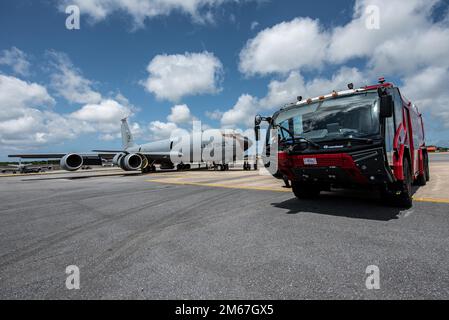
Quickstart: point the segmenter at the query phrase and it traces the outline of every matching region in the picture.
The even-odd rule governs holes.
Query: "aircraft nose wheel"
[[[218,164],[215,166],[215,170],[218,171],[229,171],[229,164]]]
[[[190,164],[185,164],[181,163],[176,166],[176,167],[178,171],[187,170],[189,170],[191,168]]]
[[[156,166],[152,165],[153,166],[148,166],[144,168],[140,171],[142,171],[142,173],[146,173],[155,172],[156,170]]]

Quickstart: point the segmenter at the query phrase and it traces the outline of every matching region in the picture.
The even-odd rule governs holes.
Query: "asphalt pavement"
[[[79,177],[69,173],[58,178],[16,177],[0,179],[0,298],[9,299],[236,299],[449,299],[449,203],[415,202],[413,208],[404,211],[384,205],[374,194],[347,192],[326,194],[318,200],[298,201],[290,192],[168,184],[149,181],[148,176],[130,175]],[[66,289],[66,268],[74,264],[80,269],[80,290]],[[379,267],[380,290],[369,290],[366,286],[366,268],[371,265]]]

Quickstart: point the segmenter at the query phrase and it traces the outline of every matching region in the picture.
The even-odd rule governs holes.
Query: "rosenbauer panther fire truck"
[[[272,140],[277,138],[277,171],[273,173],[276,178],[284,177],[291,180],[293,193],[299,198],[308,198],[318,196],[321,191],[329,191],[333,188],[377,188],[388,202],[403,207],[410,207],[412,203],[412,184],[425,185],[429,178],[429,160],[425,143],[423,120],[416,106],[405,98],[397,87],[381,78],[379,84],[355,89],[352,83],[348,85],[349,90],[342,91],[304,100],[299,96],[297,102],[287,105],[270,117],[255,116],[256,140],[261,121],[266,121],[270,124],[266,139],[265,159],[269,159],[272,154],[270,148]]]

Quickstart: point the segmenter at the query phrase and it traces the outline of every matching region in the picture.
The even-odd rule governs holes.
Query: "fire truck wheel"
[[[417,177],[416,181],[416,185],[421,186],[425,186],[428,180],[429,180],[427,174],[428,176],[428,165],[427,156],[425,153],[423,156],[423,174],[421,174]]]
[[[314,185],[306,184],[295,181],[292,181],[291,185],[292,189],[293,192],[298,199],[309,199],[317,197],[320,193],[321,191],[319,187]]]
[[[412,177],[409,162],[407,158],[405,158],[403,163],[403,167],[404,179],[401,184],[399,190],[400,190],[400,194],[395,195],[394,202],[395,205],[399,207],[406,208],[410,208],[412,205]]]
[[[426,177],[425,176],[427,182],[428,181],[430,180],[430,176],[429,161],[428,155],[426,152],[425,154],[424,161],[425,159],[424,165],[424,169]]]

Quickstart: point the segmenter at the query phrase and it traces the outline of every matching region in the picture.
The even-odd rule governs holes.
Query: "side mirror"
[[[262,120],[263,120],[261,115],[256,115],[255,120],[255,126],[259,126],[261,124]]]
[[[390,95],[382,95],[379,100],[380,108],[380,117],[383,118],[388,118],[392,117],[393,113],[393,106],[394,108],[393,97]]]

